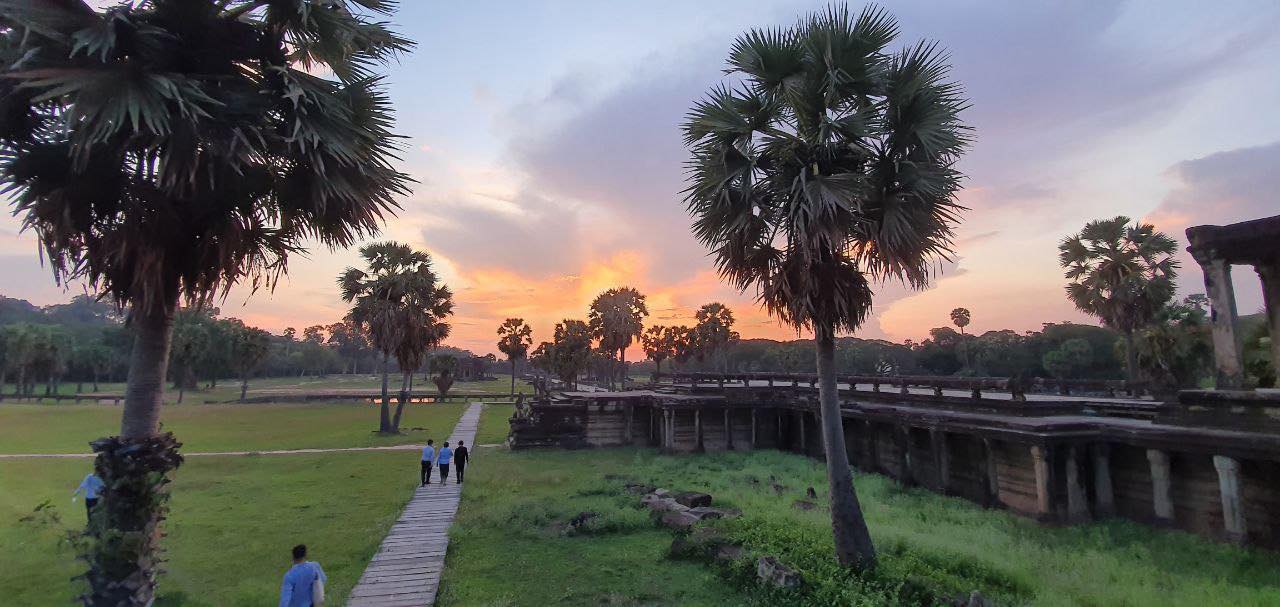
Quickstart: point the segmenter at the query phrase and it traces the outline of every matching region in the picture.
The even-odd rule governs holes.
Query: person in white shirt
[[[72,501],[75,501],[77,495],[83,492],[84,496],[87,516],[91,517],[92,511],[98,502],[100,494],[106,484],[93,472],[90,472],[82,481],[76,490],[72,493]]]
[[[422,450],[421,458],[420,479],[421,487],[430,484],[431,471],[435,461],[435,450],[433,446],[433,440],[429,439]]]

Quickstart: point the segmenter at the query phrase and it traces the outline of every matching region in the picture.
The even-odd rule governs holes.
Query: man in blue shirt
[[[91,517],[92,510],[99,501],[99,496],[106,484],[93,472],[90,472],[82,481],[72,495],[73,502],[78,494],[83,493],[84,495],[87,516]]]
[[[327,581],[325,574],[318,563],[306,561],[307,550],[306,546],[300,544],[292,548],[293,565],[283,577],[279,607],[313,607],[315,600],[313,592],[315,584],[318,580],[322,587]]]
[[[420,480],[421,486],[425,486],[426,484],[430,484],[431,471],[435,460],[435,451],[433,445],[433,439],[428,439],[426,446],[422,449],[420,475]]]
[[[441,473],[442,484],[446,484],[449,472],[449,466],[451,462],[453,453],[452,449],[449,448],[449,444],[446,440],[439,452],[437,460]]]

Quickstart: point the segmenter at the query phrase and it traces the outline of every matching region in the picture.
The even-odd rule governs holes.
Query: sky
[[[533,326],[535,342],[549,339],[556,321],[583,317],[593,296],[612,286],[634,286],[648,296],[649,324],[689,323],[698,305],[718,300],[733,308],[743,337],[795,338],[796,332],[767,317],[753,296],[724,287],[704,249],[692,237],[681,197],[686,157],[678,128],[689,107],[723,79],[724,60],[734,37],[754,27],[786,25],[827,3],[756,0],[618,3],[560,1],[457,3],[416,0],[402,3],[393,26],[418,46],[387,69],[399,134],[406,135],[400,168],[418,181],[380,235],[429,251],[457,301],[450,344],[480,353],[496,352],[496,327],[507,317],[523,317]],[[883,3],[903,29],[895,48],[928,38],[949,49],[954,75],[973,104],[961,117],[974,128],[975,142],[959,166],[966,176],[960,199],[968,208],[957,231],[956,254],[928,289],[913,291],[894,284],[877,285],[873,314],[856,336],[921,340],[959,305],[972,312],[970,331],[1039,329],[1045,322],[1091,322],[1065,300],[1056,244],[1092,219],[1124,215],[1149,221],[1184,242],[1188,225],[1227,223],[1280,214],[1280,4],[1273,0],[1226,2],[992,2],[920,0]],[[347,312],[334,286],[337,274],[359,262],[355,250],[330,251],[315,243],[307,255],[291,258],[289,275],[271,292],[234,289],[220,311],[273,331],[337,321]],[[0,218],[0,294],[50,305],[83,291],[83,286],[57,287],[40,259],[37,241],[7,214]],[[1261,309],[1260,289],[1251,267],[1234,271],[1240,313]],[[1183,252],[1180,291],[1203,292],[1200,268]]]

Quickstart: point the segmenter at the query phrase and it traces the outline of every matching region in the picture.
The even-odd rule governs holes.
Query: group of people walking
[[[459,440],[456,448],[451,448],[448,440],[437,450],[434,446],[434,439],[429,439],[422,450],[420,470],[420,485],[424,486],[431,483],[432,469],[438,465],[440,472],[440,484],[447,483],[451,465],[456,469],[455,483],[462,483],[464,479],[466,466],[469,461],[469,452],[463,441]]]

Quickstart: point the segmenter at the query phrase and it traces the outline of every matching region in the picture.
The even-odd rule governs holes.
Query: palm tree
[[[240,400],[244,401],[246,397],[250,378],[270,353],[271,345],[271,335],[263,330],[253,327],[246,326],[243,322],[237,319],[231,319],[228,332],[230,340],[229,348],[231,365],[241,380]]]
[[[655,362],[655,375],[660,374],[662,362],[674,355],[674,344],[672,328],[660,325],[654,325],[647,328],[641,338],[642,347],[647,357]]]
[[[1127,375],[1130,382],[1138,382],[1138,355],[1134,342],[1135,332],[1150,322],[1174,296],[1178,262],[1173,256],[1177,251],[1177,241],[1146,223],[1134,222],[1124,215],[1110,219],[1090,221],[1079,233],[1065,238],[1059,246],[1059,260],[1069,282],[1066,288],[1068,298],[1081,311],[1099,318],[1107,326],[1120,332],[1125,341]]]
[[[588,324],[593,334],[600,342],[600,348],[611,357],[616,353],[619,357],[622,388],[626,387],[626,365],[625,352],[635,339],[639,339],[643,332],[643,320],[648,314],[644,295],[630,287],[621,287],[608,290],[598,295],[590,306]],[[613,377],[608,383],[613,387]]]
[[[798,328],[815,331],[821,412],[837,558],[841,564],[865,570],[875,565],[875,552],[851,479],[835,382],[834,339],[836,332],[852,332],[863,322],[871,307],[872,292],[868,280],[898,279],[918,288],[928,284],[938,261],[949,254],[953,226],[961,209],[954,197],[961,176],[953,166],[967,143],[967,132],[957,117],[966,104],[950,76],[945,54],[933,43],[921,43],[891,54],[886,47],[899,35],[896,20],[878,8],[868,8],[855,17],[841,6],[807,17],[793,27],[751,31],[734,40],[726,70],[737,84],[717,87],[693,107],[684,125],[685,143],[692,149],[685,200],[694,219],[693,234],[711,249],[721,275],[738,289],[754,288],[769,313]]]
[[[392,3],[364,1],[158,0],[117,4],[99,13],[83,0],[0,0],[0,105],[0,180],[24,226],[36,233],[58,281],[84,280],[128,310],[135,337],[119,438],[95,442],[97,468],[108,488],[90,526],[95,541],[88,558],[88,604],[146,605],[154,598],[158,533],[152,533],[166,506],[155,490],[181,461],[173,437],[157,432],[173,319],[180,299],[203,304],[244,279],[269,288],[308,236],[338,248],[376,231],[410,180],[391,166],[397,138],[388,131],[392,112],[374,69],[411,44],[370,18],[393,11]],[[331,72],[335,80],[313,74]]]
[[[509,318],[498,328],[497,333],[499,337],[498,346],[499,350],[507,356],[511,365],[511,394],[515,395],[516,362],[527,355],[529,348],[532,344],[532,329],[522,318]]]
[[[392,242],[380,242],[361,247],[360,254],[366,261],[367,271],[349,267],[337,278],[343,300],[353,305],[347,317],[362,329],[374,347],[383,354],[379,433],[398,434],[399,421],[408,398],[413,374],[422,364],[429,349],[437,345],[446,336],[449,329],[442,319],[453,313],[452,291],[440,283],[431,267],[432,261],[428,253],[414,250],[409,245]],[[402,375],[402,383],[394,418],[390,412],[388,367],[390,356],[395,356]]]
[[[721,371],[727,372],[727,363],[726,348],[739,339],[739,334],[733,331],[734,318],[730,309],[720,303],[712,303],[704,305],[696,311],[695,316],[696,324],[693,330],[697,333],[699,346],[703,349],[700,355],[713,358],[720,358],[721,366]]]
[[[960,329],[962,335],[965,334],[965,328],[970,324],[971,316],[970,311],[962,307],[953,309],[950,313],[950,318],[954,325]]]

